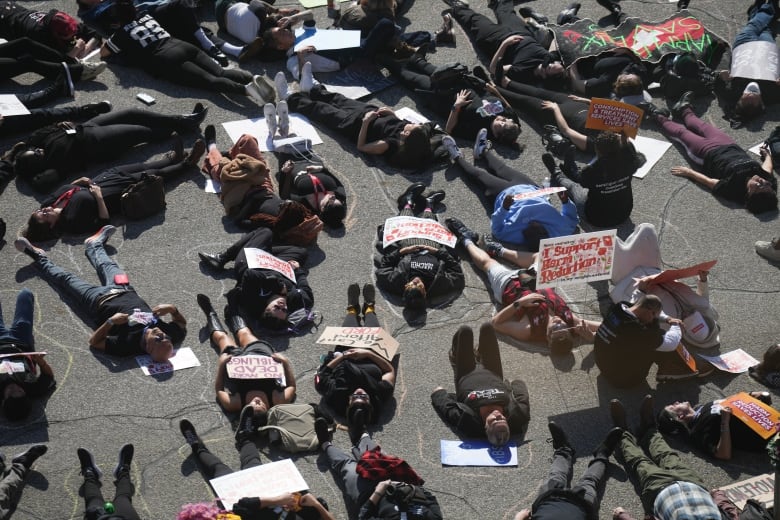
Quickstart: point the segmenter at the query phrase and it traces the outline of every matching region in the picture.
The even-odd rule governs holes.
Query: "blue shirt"
[[[551,205],[545,197],[537,197],[520,200],[514,200],[509,210],[503,209],[503,200],[508,195],[513,196],[520,193],[532,192],[541,189],[537,186],[528,184],[521,184],[507,188],[495,197],[494,211],[491,217],[491,232],[497,240],[510,242],[516,244],[524,244],[524,238],[523,233],[531,221],[536,221],[543,225],[551,238],[569,235],[573,233],[578,223],[578,217],[575,204],[570,200],[562,206],[561,212]]]

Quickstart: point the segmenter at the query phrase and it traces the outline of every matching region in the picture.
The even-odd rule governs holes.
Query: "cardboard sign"
[[[725,493],[727,497],[741,509],[744,507],[748,499],[754,499],[759,502],[767,508],[773,507],[774,493],[774,487],[775,479],[772,473],[767,473],[735,483],[722,486],[718,488]]]
[[[686,365],[692,372],[697,372],[697,366],[694,358],[681,342],[676,348],[675,351]]]
[[[332,327],[327,327],[316,343],[319,344],[369,349],[389,361],[393,359],[399,347],[399,343],[386,331],[382,328],[378,327]]]
[[[760,362],[741,349],[738,349],[727,353],[714,356],[708,356],[701,354],[696,355],[703,359],[722,371],[733,373],[743,373],[748,371],[749,367],[757,365]]]
[[[232,357],[226,367],[228,376],[232,379],[279,379],[282,386],[286,385],[283,364],[268,356],[258,355],[246,355]]]
[[[292,460],[285,459],[276,462],[272,462],[239,471],[210,480],[211,485],[225,509],[232,510],[234,503],[243,497],[276,496],[285,493],[293,493],[308,490],[308,486]]]
[[[426,239],[451,247],[455,246],[457,242],[457,238],[443,225],[437,221],[432,219],[402,216],[388,218],[384,223],[383,247],[385,248],[392,244],[401,240],[413,238]]]
[[[597,232],[545,239],[540,242],[539,257],[536,267],[537,275],[537,288],[543,288],[566,284],[610,279],[613,265],[613,259],[616,240],[616,229]]]
[[[770,406],[751,396],[746,392],[742,392],[725,399],[720,403],[722,407],[730,407],[732,410],[732,415],[739,419],[764,439],[768,439],[776,433],[776,425],[780,420],[780,413]]]
[[[0,115],[5,117],[9,116],[24,115],[30,114],[30,113],[26,106],[20,102],[16,95],[12,94],[0,94]]]
[[[484,440],[457,441],[441,440],[441,461],[442,465],[457,466],[518,466],[517,451],[517,444],[513,440],[503,446],[497,447]]]
[[[513,197],[514,200],[522,200],[539,197],[547,196],[559,192],[566,191],[566,188],[562,187],[549,187],[529,192],[525,192],[516,194]]]
[[[149,355],[142,355],[135,358],[137,363],[145,375],[156,375],[176,371],[201,365],[191,348],[183,347],[175,350],[172,358],[165,362],[159,363],[153,361]]]
[[[631,139],[637,136],[638,129],[644,115],[644,111],[638,107],[618,101],[600,98],[593,98],[590,104],[586,124],[586,128],[599,130],[606,130],[616,132],[622,132]]]
[[[744,78],[754,80],[764,80],[773,82],[779,78],[780,74],[778,60],[778,48],[776,42],[758,41],[743,43],[732,49],[732,56],[730,72],[731,76],[737,78]]]
[[[261,249],[255,248],[243,248],[246,256],[248,269],[268,269],[279,273],[296,284],[296,280],[293,268],[287,261],[282,260],[267,252]]]
[[[686,278],[697,276],[700,271],[709,271],[717,264],[717,260],[710,260],[712,261],[703,262],[687,268],[665,270],[656,275],[650,283],[651,285],[656,284],[660,284]]]

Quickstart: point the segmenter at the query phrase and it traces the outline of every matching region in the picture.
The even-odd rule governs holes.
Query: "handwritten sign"
[[[209,480],[211,485],[225,509],[232,510],[234,503],[243,497],[276,496],[285,493],[294,493],[310,489],[295,465],[289,458],[275,462],[271,462]]]
[[[441,464],[452,466],[518,466],[516,442],[512,441],[503,446],[493,446],[487,441],[481,440],[457,441],[441,440]]]
[[[401,240],[413,238],[426,239],[451,247],[456,245],[457,239],[446,227],[435,220],[422,218],[402,216],[388,218],[385,222],[384,226],[383,245],[385,248],[392,244]]]
[[[597,232],[545,239],[540,242],[539,259],[536,266],[537,275],[537,288],[552,287],[556,285],[603,280],[611,277],[616,236],[616,229]]]
[[[279,379],[282,386],[286,385],[283,365],[272,358],[268,356],[256,355],[245,355],[232,357],[226,367],[228,376],[232,379]]]
[[[753,397],[746,392],[741,393],[728,397],[721,402],[721,407],[730,407],[732,410],[732,415],[740,420],[763,438],[768,440],[776,431],[775,427],[780,419],[780,413],[772,407]]]
[[[244,250],[247,260],[247,266],[251,269],[268,269],[280,273],[294,283],[296,283],[296,280],[293,268],[287,261],[280,259],[269,253],[261,249],[255,248],[245,248]]]
[[[662,271],[651,280],[649,284],[660,284],[681,279],[697,276],[700,271],[709,271],[717,264],[717,260],[710,260],[712,261],[703,262],[687,268],[675,269],[670,269]]]
[[[759,502],[767,508],[772,507],[774,498],[774,474],[768,473],[717,488],[725,493],[727,497],[741,509],[744,507],[748,499],[754,499]]]
[[[399,347],[399,343],[386,331],[382,328],[378,327],[326,327],[323,333],[316,342],[318,344],[341,346],[353,348],[362,348],[371,350],[389,361],[393,359]]]
[[[616,132],[622,132],[631,138],[636,137],[640,123],[641,123],[644,113],[642,109],[629,104],[614,100],[598,98],[593,98],[589,106],[588,117],[586,123],[586,128],[600,130],[606,130]]]
[[[155,375],[162,374],[193,367],[201,365],[191,348],[183,347],[175,350],[173,356],[168,361],[159,363],[153,361],[149,355],[142,355],[135,358],[137,363],[145,375]]]
[[[732,49],[732,57],[730,75],[734,77],[758,80],[775,81],[780,77],[780,73],[778,61],[778,48],[775,42],[759,41],[743,43]]]
[[[513,196],[513,200],[522,200],[539,197],[547,196],[559,192],[566,191],[566,188],[562,187],[550,187],[528,192],[518,193]]]
[[[5,374],[20,373],[25,371],[25,364],[22,362],[6,361],[2,361],[0,364],[0,374]]]
[[[696,355],[710,363],[717,368],[723,371],[731,373],[743,373],[748,371],[749,367],[757,365],[760,362],[741,349],[738,349],[727,353],[714,356],[708,356],[701,354]]]

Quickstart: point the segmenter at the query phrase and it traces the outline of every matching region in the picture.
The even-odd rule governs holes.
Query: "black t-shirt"
[[[126,59],[140,67],[148,65],[147,60],[161,49],[167,41],[171,41],[171,36],[151,15],[147,14],[127,24],[118,29],[106,43],[113,53],[123,53]]]
[[[521,41],[509,47],[506,51],[502,64],[512,64],[506,75],[512,80],[524,83],[535,83],[543,79],[536,76],[534,71],[540,66],[545,67],[554,61],[554,56],[537,42],[534,38],[526,37]]]
[[[439,269],[440,261],[435,254],[425,251],[419,251],[410,254],[410,263],[409,280],[419,276],[426,288],[430,288]]]
[[[145,326],[139,323],[133,324],[128,323],[112,326],[106,339],[106,345],[105,352],[110,355],[121,356],[127,356],[145,354],[146,351],[142,343]],[[104,322],[116,313],[125,313],[131,315],[138,311],[151,314],[152,310],[144,300],[140,298],[133,289],[128,289],[117,296],[107,301],[96,310],[100,324]],[[183,340],[185,332],[179,325],[158,319],[155,325],[171,338],[171,342],[175,344]]]
[[[691,432],[690,437],[691,443],[710,454],[714,454],[720,439],[720,424],[721,420],[720,413],[722,400],[718,400],[699,405],[696,409],[696,415],[689,425]],[[732,415],[729,424],[733,448],[748,451],[762,451],[766,446],[767,441],[757,434],[738,418]]]
[[[383,155],[390,157],[395,154],[401,145],[400,136],[408,122],[393,115],[384,115],[376,118],[369,126],[368,129],[366,142],[370,143],[374,141],[383,140],[388,144],[388,149]]]
[[[98,210],[97,203],[94,196],[84,187],[72,185],[66,185],[57,190],[41,207],[46,207],[52,205],[59,196],[71,189],[77,188],[66,204],[63,208],[55,225],[57,231],[64,234],[74,234],[85,233],[95,231],[107,222],[98,218]]]
[[[63,174],[84,168],[89,155],[86,150],[84,135],[82,129],[84,125],[77,125],[75,133],[68,133],[56,125],[50,125],[36,131],[25,142],[32,148],[40,148],[44,150],[44,169],[54,169]]]
[[[0,5],[0,37],[10,41],[23,37],[27,37],[66,54],[72,47],[69,42],[64,42],[52,34],[50,27],[51,20],[59,11],[55,9],[46,12],[28,9],[13,1],[2,1]],[[82,24],[79,24],[75,36],[88,40],[94,34]]]
[[[379,416],[383,404],[387,402],[393,394],[394,388],[389,382],[382,380],[383,372],[373,361],[362,360],[346,360],[342,361],[332,368],[325,365],[321,366],[315,378],[315,387],[323,396],[323,400],[338,413],[345,413],[350,395],[359,388],[364,389],[369,396],[376,411],[375,416]]]
[[[504,105],[497,97],[489,95],[480,97],[472,91],[472,99],[469,105],[461,109],[458,115],[458,121],[453,130],[453,136],[471,140],[475,139],[478,133],[481,128],[487,128],[489,139],[497,140],[492,131],[492,122],[499,116],[503,116],[517,123],[518,117],[512,108]]]
[[[535,520],[588,520],[589,516],[581,503],[574,497],[565,496],[574,493],[570,490],[556,490],[556,493],[552,494],[545,499],[536,504],[532,512],[532,518]]]
[[[704,159],[704,174],[711,178],[720,179],[711,192],[716,195],[737,203],[744,204],[747,194],[747,182],[753,175],[757,175],[768,181],[777,192],[777,182],[773,175],[764,171],[759,163],[754,160],[738,144],[733,144],[716,148],[707,153]]]
[[[295,176],[293,180],[293,185],[291,191],[291,198],[305,203],[310,206],[307,196],[315,193],[313,182],[311,176],[317,178],[326,192],[333,192],[335,197],[343,203],[346,203],[346,192],[343,186],[333,175],[326,171],[310,173],[303,173]],[[313,208],[318,214],[320,208]]]
[[[633,175],[637,169],[637,156],[633,144],[627,143],[616,156],[599,157],[594,162],[582,169],[581,182],[583,187],[588,188],[588,195],[585,205],[586,218],[594,225],[602,227],[609,227],[622,223],[630,216],[633,206],[633,197],[631,185]]]
[[[489,406],[496,405],[504,407],[508,405],[511,395],[510,391],[502,380],[496,375],[488,370],[478,366],[476,369],[462,377],[458,384],[457,400],[467,405],[477,413],[482,406]]]
[[[24,371],[7,374],[0,374],[0,395],[3,395],[5,388],[8,384],[15,383],[24,389],[25,393],[31,397],[38,397],[43,395],[55,386],[54,378],[48,375],[41,373],[37,366],[30,357],[26,356],[3,358],[3,361],[9,361],[15,363],[20,363],[24,365]],[[0,354],[12,354],[18,352],[30,352],[33,350],[27,347],[13,344],[0,344]]]

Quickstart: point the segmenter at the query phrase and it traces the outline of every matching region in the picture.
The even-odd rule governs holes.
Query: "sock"
[[[200,28],[195,31],[194,36],[204,50],[208,50],[215,45],[207,36],[202,28]]]
[[[208,143],[207,147],[209,152],[213,150],[217,149],[217,147],[216,143]]]
[[[221,51],[234,57],[238,57],[243,50],[244,46],[238,46],[225,42],[221,47]]]
[[[369,313],[373,313],[375,312],[374,307],[373,305],[366,305],[365,309],[364,310],[364,316]]]
[[[348,315],[356,315],[357,313],[357,309],[351,306],[348,306],[346,311]]]
[[[474,242],[470,239],[464,238],[463,243],[464,246],[468,246],[474,244]]]
[[[412,209],[412,204],[408,200],[404,207],[404,209]]]

